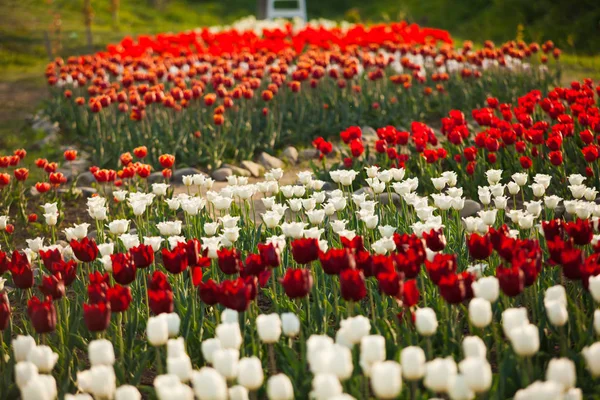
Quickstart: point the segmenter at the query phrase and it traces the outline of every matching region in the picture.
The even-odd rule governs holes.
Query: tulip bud
[[[492,319],[492,311],[491,304],[488,300],[481,298],[473,298],[469,304],[469,320],[475,327],[480,328],[485,328],[491,323]]]
[[[328,400],[335,396],[342,394],[343,390],[341,384],[335,375],[331,374],[319,374],[314,377],[312,383],[312,387],[311,398],[314,398],[316,400]]]
[[[486,392],[491,388],[492,382],[492,373],[491,366],[485,358],[477,357],[468,357],[459,363],[459,369],[466,382],[469,389],[476,393],[482,393]]]
[[[147,325],[147,334],[148,340],[152,346],[161,346],[166,344],[168,340],[169,336],[168,321],[164,314],[161,314],[155,317],[149,317]]]
[[[465,358],[475,357],[476,358],[481,358],[485,359],[486,357],[487,349],[485,344],[481,338],[477,336],[468,336],[463,339],[462,345]]]
[[[523,307],[519,308],[514,308],[506,309],[502,314],[502,320],[503,330],[506,337],[509,337],[509,334],[512,329],[524,325],[529,324],[529,322],[527,314],[527,310]]]
[[[361,315],[349,318],[348,318],[341,321],[340,325],[342,329],[346,330],[347,338],[351,344],[355,344],[360,343],[363,337],[367,336],[370,333],[371,327],[369,319]]]
[[[600,303],[600,275],[596,275],[589,278],[589,290],[592,295],[593,299],[598,303]]]
[[[175,375],[179,378],[181,382],[188,382],[191,378],[193,370],[191,361],[190,357],[185,354],[175,357],[167,357],[167,370],[168,374]]]
[[[437,358],[429,362],[427,362],[424,383],[423,381],[425,387],[434,392],[443,393],[447,392],[455,379],[457,374],[457,367],[455,361],[450,357],[446,358]]]
[[[557,358],[550,360],[546,372],[546,381],[553,381],[562,385],[565,390],[575,387],[576,381],[576,371],[575,364],[570,360],[566,358]]]
[[[49,346],[41,345],[31,349],[27,357],[27,361],[28,361],[36,365],[40,373],[50,373],[58,360],[58,354],[53,352]]]
[[[267,395],[269,400],[290,400],[294,399],[294,389],[292,384],[290,380],[286,375],[282,374],[277,374],[270,377],[267,382]]]
[[[112,343],[108,340],[104,339],[98,339],[100,340],[95,340],[89,343],[88,348],[88,354],[91,366],[98,365],[113,365],[115,361],[115,356],[113,347]]]
[[[564,326],[568,321],[568,314],[566,306],[558,300],[552,300],[548,301],[543,301],[545,306],[547,315],[549,320],[552,325],[559,327]]]
[[[414,346],[410,346],[402,349],[400,356],[402,371],[404,378],[409,381],[413,381],[421,379],[425,375],[426,359],[424,351],[420,347]]]
[[[293,313],[283,313],[281,315],[282,329],[285,336],[291,337],[295,337],[299,334],[300,330],[300,321],[297,315]]]
[[[415,323],[417,331],[420,335],[425,336],[431,336],[436,332],[438,325],[437,317],[433,309],[429,308],[419,308],[415,313]]]
[[[199,400],[226,400],[228,395],[227,385],[225,380],[215,369],[208,367],[202,367],[199,371],[195,371],[192,376],[192,383],[195,394]]]
[[[90,393],[97,398],[112,398],[116,389],[116,377],[112,366],[100,365],[93,366],[88,370],[77,373],[77,386],[83,391]]]
[[[213,365],[214,369],[224,377],[229,380],[233,380],[237,375],[238,364],[239,356],[239,350],[230,348],[216,350],[213,356]]]
[[[239,349],[242,343],[242,338],[240,328],[237,323],[223,323],[218,325],[215,332],[217,339],[220,341],[222,348]]]
[[[239,315],[237,311],[230,309],[225,309],[221,315],[221,323],[239,323]]]
[[[472,400],[475,396],[475,395],[468,385],[467,380],[463,374],[458,374],[450,385],[448,392],[450,399],[455,400]]]
[[[538,352],[540,344],[538,327],[530,323],[517,327],[510,330],[508,337],[516,354],[523,357],[529,357],[534,355]]]
[[[401,368],[400,364],[394,361],[377,362],[372,366],[371,373],[371,386],[376,397],[380,399],[392,399],[398,397],[402,389]]]
[[[136,387],[129,385],[123,385],[116,389],[115,394],[115,400],[141,400],[142,396]]]
[[[204,358],[207,363],[212,364],[213,360],[214,352],[222,348],[221,342],[217,338],[212,338],[203,341],[201,345],[202,354]]]
[[[12,346],[15,359],[16,362],[26,361],[29,353],[36,345],[34,338],[30,336],[19,335],[14,339],[12,341]]]
[[[245,387],[240,385],[237,385],[230,388],[229,388],[228,392],[229,396],[229,400],[247,400],[249,399],[249,395],[248,391]]]
[[[246,358],[242,358],[238,363],[237,380],[239,384],[251,391],[258,390],[262,384],[264,379],[262,367],[260,359],[256,357],[250,357]]]
[[[600,342],[596,342],[590,346],[583,347],[582,353],[586,361],[586,364],[592,376],[596,377],[600,376]]]
[[[369,335],[362,338],[361,341],[360,356],[361,360],[367,363],[372,364],[376,362],[381,362],[385,360],[386,356],[385,340],[383,336],[377,335]]]
[[[30,380],[35,379],[38,375],[38,369],[36,365],[31,362],[25,361],[19,361],[15,366],[15,381],[18,388],[22,390],[26,386]]]
[[[594,313],[594,323],[593,321],[595,331],[597,335],[600,335],[600,310],[596,310]]]
[[[170,338],[173,338],[178,336],[181,322],[180,318],[178,314],[173,312],[174,313],[169,313],[165,314],[167,322],[168,328],[168,334]]]
[[[54,400],[57,396],[57,391],[56,382],[53,376],[49,375],[39,375],[34,378],[30,379],[27,384],[21,391],[21,400]]]
[[[478,298],[482,298],[490,302],[490,303],[494,303],[498,299],[499,295],[499,283],[497,277],[484,277],[472,283],[472,287],[474,295]]]
[[[167,358],[176,358],[181,356],[186,355],[184,338],[180,338],[174,339],[169,339],[167,343]]]
[[[261,341],[265,343],[276,343],[279,339],[281,335],[281,320],[278,314],[273,313],[268,315],[264,314],[259,315],[256,319],[256,323],[257,327],[258,335]]]

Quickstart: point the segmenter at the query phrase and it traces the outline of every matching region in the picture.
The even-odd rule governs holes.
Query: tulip
[[[50,297],[54,300],[58,300],[62,298],[65,294],[65,285],[59,272],[57,275],[44,276],[42,279],[42,285],[39,286],[40,291],[46,296]]]
[[[127,311],[133,299],[132,297],[130,288],[126,286],[115,284],[114,286],[107,289],[106,296],[107,301],[111,304],[111,312],[116,313]]]
[[[91,366],[89,370],[77,373],[77,384],[81,390],[91,393],[95,398],[112,398],[116,389],[116,377],[112,366],[101,365]]]
[[[31,266],[29,260],[26,255],[22,253],[15,250],[12,255],[12,259],[8,262],[7,267],[11,274],[15,286],[20,289],[27,289],[32,288],[34,284],[34,280],[33,271]]]
[[[199,400],[226,400],[228,395],[227,384],[225,380],[215,369],[208,367],[202,367],[199,371],[195,371],[192,376],[192,383],[195,394]]]
[[[575,387],[577,375],[575,365],[572,361],[566,358],[557,358],[550,360],[546,370],[546,381],[553,381],[562,385],[564,390],[567,390]]]
[[[248,389],[240,385],[236,385],[228,389],[228,392],[229,400],[248,400],[249,398],[249,394]]]
[[[486,392],[491,388],[492,382],[492,372],[491,367],[485,358],[477,357],[468,357],[459,363],[459,368],[460,372],[464,378],[469,389],[476,393],[482,393]]]
[[[377,335],[367,335],[362,338],[360,344],[360,358],[362,362],[369,364],[373,364],[376,362],[381,362],[385,360],[386,352],[385,344],[385,340],[383,336]]]
[[[239,325],[236,323],[223,323],[218,325],[215,331],[215,336],[220,342],[221,346],[225,349],[239,349],[242,343],[243,338],[242,337]]]
[[[103,331],[107,329],[110,323],[111,312],[110,303],[106,302],[100,302],[93,304],[87,304],[87,303],[83,305],[83,311],[84,321],[88,330],[94,332],[98,332]]]
[[[456,364],[452,358],[448,357],[449,358],[437,358],[427,363],[426,366],[424,385],[427,389],[437,393],[443,393],[448,392],[457,374],[457,368]]]
[[[290,380],[286,375],[282,374],[277,374],[270,377],[267,382],[267,395],[269,400],[294,400],[294,389],[292,384]]]
[[[592,295],[593,299],[598,303],[600,303],[600,275],[596,275],[589,278],[589,290]]]
[[[481,236],[476,233],[474,233],[469,236],[467,243],[469,252],[474,259],[481,260],[488,258],[492,253],[493,249],[491,241],[489,235],[485,235]],[[491,225],[490,223],[486,225]]]
[[[145,268],[151,265],[154,261],[154,250],[152,246],[144,244],[139,245],[131,248],[130,253],[133,260],[134,265],[138,268]]]
[[[170,251],[164,247],[162,250],[162,254],[163,264],[165,268],[169,272],[174,274],[178,274],[184,271],[188,266],[188,257],[186,247],[177,245],[174,249]]]
[[[58,354],[53,352],[49,346],[42,345],[35,347],[29,352],[27,357],[27,361],[32,363],[38,368],[39,372],[44,373],[50,373],[58,360]]]
[[[438,324],[437,318],[434,310],[430,308],[419,308],[415,313],[415,325],[418,333],[423,336],[431,336],[437,331]]]
[[[237,375],[239,355],[239,349],[227,348],[225,349],[220,349],[215,351],[213,355],[213,367],[223,376],[227,379],[230,380],[234,379]]]
[[[281,320],[278,314],[267,314],[269,315],[262,314],[257,317],[256,320],[257,329],[260,340],[265,343],[276,343],[279,339],[281,335]]]
[[[506,309],[502,314],[502,321],[503,329],[505,336],[509,337],[509,334],[512,329],[528,324],[529,324],[527,313],[527,309],[523,307],[518,308],[514,308]]]
[[[299,334],[300,330],[300,321],[297,315],[293,313],[283,313],[281,315],[282,329],[285,336],[291,337],[295,337]]]
[[[14,370],[15,377],[15,381],[18,388],[22,390],[31,380],[37,378],[38,374],[38,370],[37,366],[33,363],[28,361],[19,361],[15,366],[15,372]]]
[[[29,353],[32,349],[36,347],[35,341],[33,337],[29,336],[18,335],[15,339],[12,340],[12,345],[14,357],[17,363],[26,361]]]
[[[0,288],[0,334],[2,334],[2,331],[6,330],[9,324],[11,314],[11,310],[9,300],[7,294],[2,292],[2,288]],[[4,282],[2,278],[0,278],[0,286],[3,286],[3,282]]]
[[[158,315],[163,314],[169,314],[173,312],[174,308],[173,292],[170,290],[152,290],[148,289],[148,295],[149,307],[153,314]]]
[[[376,397],[382,399],[392,399],[398,397],[402,389],[401,368],[397,362],[393,361],[386,361],[384,362],[379,362],[374,364],[371,370],[371,386]]]
[[[465,358],[475,357],[476,358],[481,358],[485,359],[486,357],[487,349],[485,344],[482,339],[477,336],[468,336],[463,339],[462,345]]]
[[[99,339],[90,342],[88,346],[88,354],[91,366],[98,365],[113,365],[115,361],[115,356],[113,347],[112,343],[108,340],[104,339]]]
[[[287,296],[291,299],[302,298],[308,295],[312,287],[313,281],[312,275],[310,269],[298,269],[288,268],[284,277],[281,281],[281,283]]]
[[[230,250],[225,248],[217,251],[218,257],[218,263],[219,267],[223,273],[228,274],[234,274],[240,271],[241,265],[240,254],[238,250],[234,249]]]
[[[413,381],[421,379],[424,375],[426,371],[426,359],[424,351],[420,347],[414,346],[410,346],[404,348],[401,352],[400,357],[402,372],[405,379],[409,381]]]
[[[261,362],[257,357],[250,357],[248,358],[243,358],[239,361],[238,365],[237,378],[238,383],[247,389],[251,391],[258,390],[261,386],[263,382],[264,378],[263,373]]]
[[[527,357],[533,356],[538,352],[540,344],[538,327],[532,324],[526,324],[517,327],[510,330],[508,337],[516,354],[520,356]]]
[[[39,375],[27,381],[29,382],[21,389],[21,400],[54,400],[57,396],[56,380],[50,375]]]
[[[335,375],[329,374],[319,374],[314,377],[312,383],[312,388],[311,397],[317,400],[328,400],[335,396],[342,394],[343,390],[341,384]]]
[[[128,285],[132,283],[135,279],[136,275],[136,267],[131,257],[128,253],[119,253],[110,255],[111,262],[112,268],[112,273],[114,280],[118,283],[122,285]]]
[[[51,332],[55,330],[57,321],[57,314],[54,305],[48,296],[45,301],[41,301],[35,296],[28,301],[27,310],[33,326],[36,332],[42,334]]]
[[[340,273],[340,282],[341,294],[343,298],[347,301],[353,301],[357,302],[364,298],[367,295],[364,277],[362,271],[355,269],[346,269]]]
[[[194,391],[188,386],[182,383],[176,375],[168,375],[159,375],[154,380],[154,386],[158,400],[168,400],[174,398],[185,400],[194,400]]]
[[[133,386],[129,385],[123,385],[116,389],[115,394],[115,400],[141,400],[142,397],[138,389]]]
[[[568,312],[566,306],[561,301],[557,300],[551,300],[549,301],[545,300],[544,303],[546,309],[546,313],[551,324],[558,327],[564,326],[568,321]]]
[[[597,335],[600,335],[600,310],[595,310],[594,315],[593,323],[595,331]]]
[[[169,336],[168,324],[167,320],[165,316],[161,314],[155,317],[149,317],[147,325],[147,334],[148,340],[152,346],[161,346],[166,344],[168,340]]]
[[[234,280],[226,280],[221,283],[219,297],[219,302],[227,308],[233,309],[239,312],[244,312],[248,307],[252,298],[252,288],[247,281],[241,278]]]
[[[590,346],[583,347],[582,354],[585,359],[588,368],[592,376],[596,377],[600,376],[600,342],[596,342]]]
[[[185,354],[175,357],[167,357],[167,370],[168,374],[176,375],[180,380],[182,382],[187,382],[191,379],[193,370],[191,361],[190,357]]]
[[[85,237],[80,240],[73,239],[70,241],[70,245],[77,259],[83,262],[90,262],[96,259],[98,255],[99,251],[97,246],[95,240]]]
[[[499,283],[496,277],[491,276],[489,277],[483,277],[472,283],[472,287],[475,297],[484,299],[493,304],[498,299],[499,295]]]
[[[201,348],[204,360],[211,365],[213,362],[213,358],[215,351],[219,350],[222,348],[220,340],[216,338],[213,338],[202,341]]]
[[[347,330],[348,334],[348,339],[351,344],[357,344],[361,342],[362,338],[366,336],[370,333],[371,327],[369,319],[361,315],[353,317],[342,320],[340,324],[341,328]]]
[[[475,327],[480,328],[485,328],[491,323],[492,319],[492,312],[491,303],[485,299],[479,298],[473,298],[469,303],[469,320]]]
[[[448,391],[451,400],[471,400],[475,398],[475,395],[468,385],[467,380],[463,374],[458,374],[450,385]]]

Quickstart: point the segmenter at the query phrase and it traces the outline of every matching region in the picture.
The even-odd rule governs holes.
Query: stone
[[[263,152],[259,155],[258,159],[258,163],[262,165],[267,169],[282,168],[284,167],[284,162],[281,160],[265,152]]]
[[[310,148],[306,148],[308,149],[302,149],[299,153],[298,157],[299,161],[307,161],[317,159],[319,156],[319,151],[316,149]]]
[[[299,154],[297,149],[296,148],[292,146],[288,146],[283,150],[281,155],[283,159],[287,161],[288,163],[293,165],[297,163],[298,161]]]
[[[362,132],[362,136],[365,141],[374,141],[378,140],[378,137],[376,132],[374,128],[367,126],[365,126],[361,128]]]
[[[391,196],[386,192],[378,194],[377,196],[377,200],[380,204],[385,205],[389,204],[390,198],[392,202],[397,208],[401,203],[401,199],[400,196],[396,193],[391,193]]]
[[[178,183],[183,183],[183,176],[199,174],[203,174],[201,171],[195,168],[189,167],[184,167],[186,168],[176,169],[173,173],[172,178],[171,178],[173,182]]]
[[[212,174],[212,178],[219,182],[227,181],[227,177],[231,176],[233,175],[233,171],[229,168],[223,168],[225,167],[215,170]]]
[[[31,145],[31,149],[34,150],[39,150],[49,145],[51,145],[58,141],[59,137],[59,136],[57,132],[53,132],[48,134],[43,138],[35,142]]]
[[[265,168],[261,165],[252,161],[248,160],[246,160],[241,162],[241,167],[249,171],[252,176],[255,177],[259,177],[263,175],[265,171]]]
[[[481,209],[482,211],[482,205],[475,201],[470,199],[466,199],[465,202],[464,207],[460,212],[460,216],[461,218],[465,218],[471,216],[475,216]]]
[[[88,198],[93,196],[93,195],[97,193],[97,191],[95,188],[89,187],[78,187],[84,197]]]
[[[367,194],[367,196],[370,196],[372,193],[370,187],[366,186],[364,187],[362,187],[356,190],[353,194],[359,196],[357,195]]]
[[[89,186],[94,183],[96,182],[94,175],[91,172],[88,171],[80,173],[77,177],[76,185],[80,186]]]
[[[147,181],[149,184],[160,183],[164,182],[164,176],[162,175],[162,171],[158,171],[152,173],[148,176]]]
[[[323,191],[332,191],[338,189],[338,185],[332,182],[326,181],[322,188]]]
[[[250,177],[253,174],[247,169],[239,167],[234,165],[228,164],[224,164],[223,163],[222,168],[228,168],[232,170],[234,176]]]

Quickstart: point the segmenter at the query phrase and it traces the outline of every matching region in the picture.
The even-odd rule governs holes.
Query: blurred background
[[[30,137],[7,133],[27,129],[24,119],[34,112],[46,94],[43,73],[45,63],[54,57],[82,54],[103,49],[109,43],[118,41],[127,35],[181,31],[197,27],[226,24],[259,11],[260,1],[254,0],[2,0],[0,24],[0,149],[19,145],[15,141]],[[600,0],[370,0],[306,0],[308,19],[323,18],[365,23],[402,20],[448,30],[457,42],[468,39],[478,45],[488,38],[498,43],[514,39],[529,41],[553,40],[563,51],[562,61],[565,65],[564,82],[585,77],[600,78]]]

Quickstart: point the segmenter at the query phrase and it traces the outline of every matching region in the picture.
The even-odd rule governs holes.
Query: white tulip
[[[546,370],[546,380],[556,382],[562,385],[565,391],[575,387],[577,374],[574,362],[566,358],[555,358],[550,361]]]
[[[208,367],[202,367],[199,371],[195,371],[192,376],[192,383],[195,394],[199,400],[227,400],[228,392],[227,384],[225,380],[215,369]]]
[[[490,302],[482,298],[473,298],[469,303],[469,320],[475,327],[480,328],[484,328],[488,326],[492,320],[492,310]]]
[[[459,369],[462,375],[465,379],[468,387],[475,393],[482,393],[486,392],[491,388],[492,382],[492,373],[491,366],[485,358],[477,357],[468,357],[459,363]]]
[[[300,330],[300,321],[297,315],[293,313],[281,313],[281,319],[283,334],[288,337],[295,337],[299,334]]]
[[[282,374],[277,374],[270,377],[267,382],[267,395],[269,400],[290,400],[294,399],[294,389],[292,384],[290,380],[286,375]]]
[[[237,371],[237,380],[239,384],[251,391],[258,390],[262,385],[264,378],[261,362],[257,357],[253,356],[254,357],[243,358],[239,361]]]
[[[28,353],[27,360],[28,361],[36,365],[40,373],[50,373],[58,360],[58,354],[52,351],[51,347],[44,345],[40,345],[35,347]]]
[[[564,326],[568,321],[568,312],[566,307],[561,301],[557,300],[551,300],[547,301],[544,301],[546,312],[548,319],[552,325],[559,327]]]
[[[21,400],[54,400],[57,396],[56,380],[50,375],[39,375],[27,381],[29,382],[21,389]]]
[[[448,390],[448,394],[451,400],[471,400],[475,398],[475,393],[470,389],[468,385],[467,380],[463,374],[458,374],[450,384]]]
[[[376,397],[380,399],[393,399],[399,396],[402,389],[401,368],[400,364],[394,361],[377,362],[372,366],[371,373],[371,386]]]
[[[600,335],[600,310],[595,310],[594,314],[594,318],[593,323],[595,331],[597,335]]]
[[[36,347],[35,341],[33,337],[29,336],[18,335],[15,339],[12,340],[12,344],[13,352],[15,358],[15,362],[19,362],[26,361],[29,353],[32,349]]]
[[[465,358],[476,357],[485,359],[486,357],[487,349],[485,344],[481,338],[477,336],[468,336],[463,339],[462,345],[463,351]]]
[[[242,343],[243,337],[242,339],[240,328],[238,323],[223,323],[218,325],[215,332],[217,338],[220,342],[222,347],[226,349],[239,349]]]
[[[502,321],[503,329],[505,336],[509,337],[510,331],[515,328],[524,325],[529,324],[527,313],[527,309],[523,307],[518,308],[514,308],[506,309],[502,314]]]
[[[15,381],[18,388],[22,390],[27,384],[31,379],[35,379],[38,375],[38,369],[36,365],[31,362],[25,361],[19,361],[15,366]]]
[[[438,324],[437,318],[434,310],[430,308],[419,308],[415,313],[415,325],[418,333],[423,336],[430,336],[434,334],[437,330]]]
[[[120,235],[128,232],[129,230],[129,220],[112,220],[108,225],[109,230],[111,234],[116,235]]]
[[[367,336],[370,332],[371,329],[370,320],[362,315],[357,316],[348,318],[341,321],[340,325],[342,329],[347,329],[348,338],[351,344],[355,344],[360,343],[363,337]]]
[[[115,357],[114,350],[112,343],[108,340],[104,339],[99,339],[90,342],[88,346],[88,354],[91,366],[98,365],[113,365],[115,361]]]
[[[152,346],[161,346],[166,344],[169,338],[169,333],[168,322],[165,316],[161,314],[161,315],[154,317],[149,317],[147,325],[147,334],[148,340]]]
[[[532,324],[525,324],[512,329],[510,331],[508,336],[514,350],[517,355],[525,357],[529,357],[534,355],[538,352],[540,344],[538,327]]]
[[[434,392],[443,393],[448,392],[457,374],[457,367],[455,361],[450,357],[446,358],[437,358],[427,363],[424,382],[424,386]]]
[[[413,381],[421,379],[424,375],[426,371],[426,359],[424,351],[420,347],[414,346],[405,347],[401,352],[400,357],[403,375],[406,380]]]
[[[201,345],[201,348],[204,359],[207,363],[212,364],[213,362],[213,358],[215,351],[219,350],[222,348],[220,339],[215,338],[211,338],[203,341]]]
[[[188,382],[191,378],[193,369],[190,357],[184,354],[177,357],[167,357],[167,370],[168,374],[176,375],[182,382]]]
[[[489,277],[484,277],[472,283],[472,287],[475,297],[484,299],[493,304],[498,299],[499,295],[499,283],[496,277],[491,276]]]
[[[319,374],[314,377],[312,383],[312,388],[311,397],[317,400],[328,400],[337,395],[342,394],[343,390],[341,384],[335,375],[331,374]]]
[[[360,355],[361,361],[371,364],[378,362],[384,361],[386,356],[385,339],[383,336],[377,335],[367,335],[362,338],[360,344]]]
[[[281,320],[278,314],[274,313],[270,314],[262,314],[257,316],[256,321],[257,329],[260,340],[265,343],[276,343],[279,339],[281,335],[282,331],[281,326]]]
[[[596,377],[600,376],[600,342],[596,342],[590,346],[583,347],[582,353],[586,361],[586,364],[592,376]]]
[[[594,300],[598,303],[600,303],[600,275],[596,275],[589,278],[589,290]]]
[[[239,350],[232,348],[227,348],[225,349],[216,350],[213,355],[213,367],[223,376],[227,379],[230,380],[234,379],[237,375],[237,371],[239,356]]]
[[[236,385],[228,389],[228,392],[229,400],[248,400],[249,398],[249,394],[248,389],[240,385]]]
[[[116,389],[115,394],[115,400],[140,400],[143,398],[137,388],[131,385],[122,385]]]

